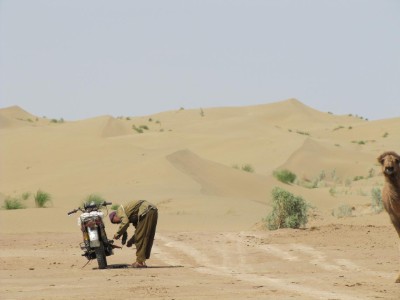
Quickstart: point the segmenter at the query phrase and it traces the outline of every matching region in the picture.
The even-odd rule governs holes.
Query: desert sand
[[[337,115],[312,109],[294,98],[259,106],[184,109],[137,117],[133,111],[124,116],[103,116],[79,121],[57,120],[33,115],[18,106],[0,108],[0,205],[9,197],[31,196],[22,201],[24,209],[0,211],[0,299],[110,299],[114,297],[158,299],[400,299],[400,284],[394,283],[400,268],[399,239],[385,212],[375,213],[371,198],[371,189],[382,188],[384,181],[376,157],[386,150],[400,151],[400,118],[369,121],[357,115]],[[135,261],[135,249],[123,247],[107,258],[109,266],[107,270],[98,270],[95,260],[87,263],[79,247],[81,237],[77,222],[77,215],[67,216],[67,212],[79,206],[89,194],[96,194],[118,205],[136,199],[147,199],[159,207],[159,221],[152,256],[146,269],[116,268]],[[306,228],[267,230],[264,219],[271,211],[271,192],[274,187],[280,187],[307,201],[312,206]],[[284,184],[273,177],[273,171],[287,169],[298,175],[295,184]],[[53,201],[45,208],[36,208],[32,195],[40,189],[50,194]],[[107,234],[112,237],[117,227],[105,219]],[[337,210],[344,205],[351,208],[351,216],[341,216]],[[241,169],[244,165],[252,166],[253,173]]]

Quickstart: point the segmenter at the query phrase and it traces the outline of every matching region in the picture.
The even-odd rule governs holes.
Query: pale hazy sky
[[[75,120],[108,114],[115,116],[141,116],[168,110],[251,105],[281,101],[293,97],[307,105],[324,112],[357,115],[371,120],[400,117],[400,0],[167,0],[117,1],[87,0],[0,0],[0,108],[17,104],[34,115]]]

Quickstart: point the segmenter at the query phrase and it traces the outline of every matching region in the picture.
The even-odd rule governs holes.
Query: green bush
[[[331,187],[329,190],[330,195],[334,197],[336,196],[337,192],[336,187]]]
[[[4,202],[3,208],[7,210],[22,209],[26,207],[21,203],[19,199],[15,198],[7,197]]]
[[[293,183],[296,179],[297,176],[293,173],[291,171],[284,169],[286,170],[282,170],[274,171],[273,174],[274,177],[281,182],[288,184],[289,183]]]
[[[119,208],[120,204],[114,204],[111,206],[111,210],[117,210]]]
[[[252,173],[254,172],[254,168],[249,164],[244,164],[246,165],[243,165],[241,169],[246,172]]]
[[[25,200],[29,199],[29,198],[31,194],[30,192],[26,192],[21,195],[21,196],[23,200]]]
[[[94,202],[97,205],[102,204],[105,200],[102,196],[95,194],[89,194],[91,195],[87,196],[84,202],[86,203],[90,203]]]
[[[47,193],[40,190],[38,190],[34,197],[36,207],[40,208],[44,208],[47,204],[47,203],[51,202],[51,195]]]
[[[295,196],[289,192],[278,187],[275,187],[272,191],[272,212],[267,216],[266,221],[268,229],[273,230],[284,228],[299,228],[304,225],[308,222],[308,218],[307,213],[310,206],[305,200],[298,196]]]
[[[136,125],[132,125],[132,129],[139,133],[143,133],[143,128],[142,128],[138,127],[140,128],[136,127]]]
[[[254,168],[249,164],[242,165],[242,167],[238,167],[240,166],[238,164],[234,164],[233,163],[232,168],[239,170],[239,169],[246,172],[252,173],[254,172]]]
[[[350,206],[346,204],[344,204],[340,206],[335,210],[334,210],[332,214],[336,217],[339,218],[348,217],[352,216],[353,208]]]
[[[371,191],[371,202],[372,208],[375,212],[376,213],[380,213],[383,209],[384,208],[383,205],[381,192],[379,188],[373,188]]]

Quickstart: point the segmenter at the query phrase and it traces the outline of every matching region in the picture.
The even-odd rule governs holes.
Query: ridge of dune
[[[237,170],[233,168],[208,160],[204,159],[187,149],[177,151],[167,156],[167,160],[175,167],[201,185],[202,189],[202,193],[210,195],[246,199],[250,199],[259,202],[266,203],[266,198],[271,187],[272,181],[267,177]]]
[[[308,137],[299,149],[295,151],[279,169],[287,169],[299,175],[304,178],[311,179],[318,177],[321,172],[325,172],[327,174],[332,172],[338,177],[343,178],[359,176],[366,176],[371,168],[375,168],[375,156],[372,154],[353,149],[339,148],[330,144],[325,144]]]
[[[321,127],[321,123],[328,125],[334,124],[341,120],[345,119],[347,122],[354,123],[359,123],[364,121],[360,119],[350,116],[339,116],[317,110],[307,105],[296,99],[292,98],[292,99],[285,100],[278,102],[255,106],[251,106],[247,108],[255,116],[266,122],[284,126],[291,126],[295,128],[316,128]]]
[[[15,105],[13,106],[12,106],[4,108],[0,108],[0,115],[6,116],[10,118],[20,119],[35,118],[37,117],[28,112],[20,107],[16,105]]]
[[[175,130],[184,131],[190,129],[200,129],[208,126],[213,128],[212,132],[220,132],[225,131],[227,127],[232,128],[231,132],[242,132],[249,128],[259,130],[266,126],[280,126],[294,130],[307,131],[311,129],[330,128],[336,127],[342,123],[349,125],[358,124],[366,121],[349,115],[345,116],[339,116],[324,112],[319,111],[304,104],[300,101],[294,98],[273,103],[236,107],[216,107],[210,108],[182,110],[164,112],[151,116],[162,121],[160,123],[170,126]],[[181,127],[184,122],[185,126]]]
[[[118,136],[125,135],[129,134],[129,131],[127,127],[119,120],[112,117],[109,117],[101,133],[102,138],[103,137],[113,137]]]
[[[16,128],[24,126],[32,126],[32,124],[33,120],[37,119],[37,117],[31,114],[20,107],[15,105],[16,106],[12,106],[4,108],[0,108],[0,129],[9,128]]]
[[[273,186],[282,184],[272,176],[274,170],[285,168],[291,170],[300,178],[314,179],[324,171],[327,176],[333,173],[343,181],[356,176],[367,177],[370,169],[378,170],[376,159],[377,154],[386,149],[399,151],[400,131],[400,118],[367,122],[355,117],[334,115],[317,111],[292,98],[281,102],[244,107],[210,108],[172,111],[149,116],[117,118],[107,115],[72,122],[58,123],[43,119],[30,123],[14,118],[31,116],[18,107],[0,109],[0,125],[5,124],[0,133],[0,157],[1,169],[0,192],[7,198],[42,189],[54,196],[54,209],[69,208],[73,199],[81,199],[89,193],[98,193],[120,202],[131,199],[131,195],[151,199],[157,204],[165,201],[164,212],[168,216],[170,224],[178,224],[175,220],[178,212],[181,221],[191,220],[196,216],[200,225],[202,216],[209,216],[208,209],[213,208],[213,222],[237,221],[235,217],[252,213],[251,217],[245,217],[236,225],[242,228],[254,224],[262,214],[256,210],[267,208]],[[326,188],[307,190],[303,186],[294,184],[283,187],[299,195],[306,195],[318,206],[332,200]],[[364,193],[369,193],[370,187],[381,182],[377,172],[371,179],[357,181],[357,185],[366,185]],[[250,164],[254,169],[254,173],[244,172],[231,167]],[[145,126],[149,128],[140,134],[131,128]],[[2,215],[21,214],[16,212],[1,211]],[[12,126],[26,126],[16,131]],[[355,195],[350,195],[344,200],[353,199]],[[27,123],[33,126],[20,125]],[[358,201],[366,201],[360,197]]]
[[[99,137],[103,138],[114,137],[129,134],[130,132],[128,126],[121,120],[115,118],[109,115],[100,116],[91,118],[78,121],[70,122],[68,124],[64,124],[59,128],[71,134],[80,135],[80,136],[85,135],[89,137]]]

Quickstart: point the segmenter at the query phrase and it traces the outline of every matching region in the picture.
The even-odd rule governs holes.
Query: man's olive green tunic
[[[116,212],[117,216],[122,220],[116,235],[121,236],[128,228],[131,222],[135,227],[135,240],[137,260],[139,262],[143,262],[150,257],[151,250],[155,234],[158,217],[157,207],[146,200],[139,200],[137,201],[132,201],[125,205],[121,205]]]

